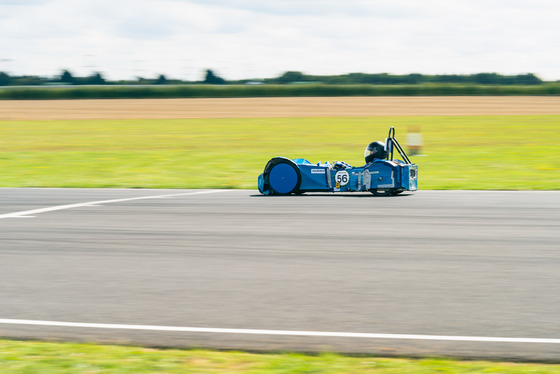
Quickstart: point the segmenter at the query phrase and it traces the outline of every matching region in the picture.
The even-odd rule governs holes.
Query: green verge
[[[421,156],[410,157],[419,165],[419,189],[560,190],[560,116],[454,116],[315,118],[209,119],[80,120],[42,121],[0,121],[0,187],[77,187],[200,188],[241,188],[256,189],[257,177],[271,157],[305,158],[312,162],[341,160],[357,166],[363,166],[363,150],[370,141],[384,140],[390,126],[395,126],[397,138],[405,145],[407,128],[420,127],[424,142]]]
[[[331,373],[335,374],[354,373],[373,373],[377,374],[392,373],[520,373],[560,373],[560,365],[553,364],[506,363],[482,361],[458,361],[447,359],[420,359],[386,358],[371,356],[362,356],[356,357],[327,353],[316,355],[289,353],[272,353],[220,352],[205,350],[156,349],[124,346],[63,343],[28,342],[0,340],[0,372],[7,374],[39,373],[43,374],[58,373],[109,373],[113,374],[130,373],[247,373],[252,374],[263,373]]]

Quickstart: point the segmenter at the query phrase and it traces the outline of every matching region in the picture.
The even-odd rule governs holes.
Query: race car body
[[[258,187],[260,192],[265,195],[280,195],[299,194],[307,192],[359,192],[368,191],[376,195],[394,195],[406,191],[417,191],[418,166],[410,161],[394,137],[394,130],[392,126],[385,143],[373,142],[366,149],[366,165],[359,167],[353,167],[345,162],[323,163],[314,164],[305,159],[291,159],[283,157],[274,157],[266,165],[264,171],[258,178]],[[403,160],[393,159],[393,151],[396,147]]]

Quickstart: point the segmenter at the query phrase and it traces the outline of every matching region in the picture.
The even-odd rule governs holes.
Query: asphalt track
[[[62,189],[0,189],[0,337],[82,341],[160,346],[262,350],[332,351],[389,355],[437,356],[560,361],[560,192],[454,191],[424,191],[392,197],[375,197],[368,194],[310,194],[287,197],[264,197],[253,191]]]

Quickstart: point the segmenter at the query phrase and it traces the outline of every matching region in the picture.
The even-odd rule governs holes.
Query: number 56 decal
[[[350,177],[348,172],[345,170],[339,170],[335,175],[335,181],[338,187],[339,186],[344,186],[348,184],[349,182]]]

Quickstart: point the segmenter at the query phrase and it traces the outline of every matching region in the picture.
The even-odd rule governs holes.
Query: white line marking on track
[[[560,339],[544,338],[522,338],[500,337],[456,336],[430,335],[392,334],[364,333],[340,332],[302,331],[278,330],[250,329],[216,328],[185,327],[167,326],[141,325],[117,324],[86,323],[66,322],[34,320],[8,319],[0,319],[0,324],[26,325],[62,327],[113,329],[140,330],[156,331],[179,332],[206,333],[239,334],[268,335],[298,336],[321,337],[358,338],[381,339],[429,340],[485,342],[514,343],[560,344]]]
[[[206,191],[189,192],[163,195],[144,196],[138,197],[117,199],[98,201],[80,203],[56,206],[49,207],[30,210],[4,214],[0,214],[0,219],[9,218],[27,218],[32,217],[31,215],[54,211],[76,208],[83,207],[95,207],[104,204],[146,199],[152,199],[182,196],[206,194],[223,192],[228,190],[208,190]]]

